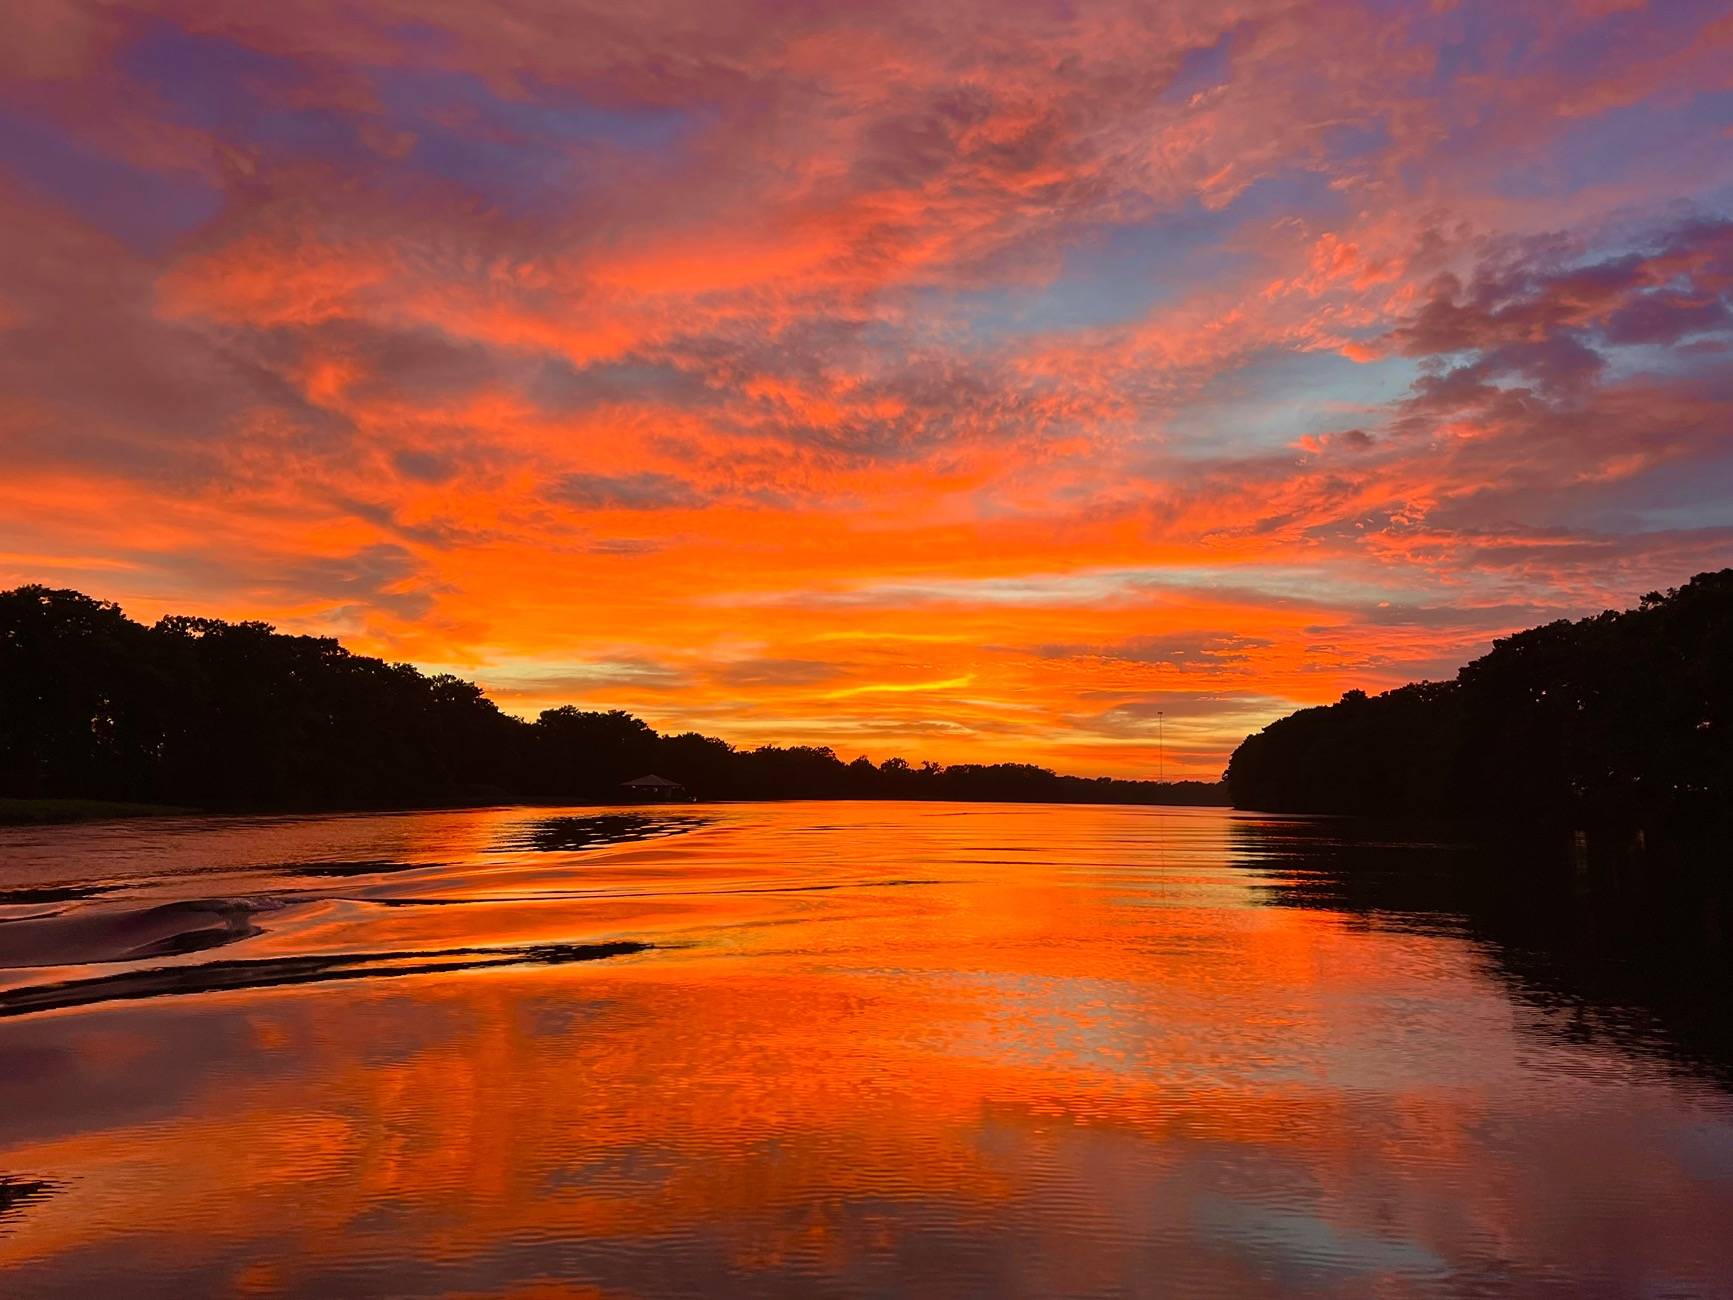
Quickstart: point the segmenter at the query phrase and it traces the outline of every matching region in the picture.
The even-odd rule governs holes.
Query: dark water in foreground
[[[0,832],[0,1294],[33,1295],[988,1296],[1724,1295],[1733,1293],[1733,1141],[1719,912],[1691,905],[1644,922],[1628,904],[1593,906],[1605,883],[1580,872],[1542,898],[1495,863],[1459,884],[1474,855],[1215,810],[807,803],[705,807],[650,815],[513,810],[358,817],[151,821]]]

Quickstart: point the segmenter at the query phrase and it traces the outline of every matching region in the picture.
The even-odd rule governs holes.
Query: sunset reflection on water
[[[1270,823],[1218,810],[790,803],[682,809],[648,838],[542,851],[524,833],[549,815],[522,809],[368,817],[130,823],[0,834],[0,891],[102,888],[83,900],[0,904],[0,932],[78,940],[78,964],[0,969],[0,1175],[21,1191],[0,1198],[0,1259],[7,1294],[1014,1296],[1468,1293],[1713,1294],[1733,1280],[1733,1106],[1708,1077],[1600,1035],[1563,1035],[1447,917],[1422,927],[1321,908],[1267,906],[1292,857]],[[251,935],[184,953],[125,959],[100,943],[177,900],[248,899]],[[262,987],[107,998],[117,971],[243,962]],[[507,963],[415,974],[270,963],[479,949],[522,951]],[[76,984],[82,1003],[42,1011],[5,1000],[51,984]],[[586,960],[593,947],[624,940],[649,949]],[[278,969],[322,975],[285,988],[263,983]],[[538,961],[535,945],[570,945],[570,961]]]

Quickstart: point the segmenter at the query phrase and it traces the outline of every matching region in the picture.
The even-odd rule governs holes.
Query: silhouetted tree
[[[1236,806],[1282,811],[1493,818],[1508,821],[1615,823],[1661,831],[1725,816],[1733,796],[1733,569],[1698,575],[1682,588],[1646,595],[1636,609],[1549,624],[1497,640],[1491,652],[1464,667],[1453,682],[1411,685],[1373,697],[1351,690],[1335,705],[1298,711],[1244,741],[1231,759],[1225,779]]]
[[[148,629],[126,618],[118,606],[73,592],[36,586],[0,593],[0,794],[144,800],[220,808],[336,808],[536,799],[581,802],[615,799],[621,783],[653,771],[705,798],[890,798],[1219,802],[1220,788],[1205,784],[1083,780],[1024,765],[919,766],[896,757],[876,767],[863,757],[845,765],[829,747],[765,746],[746,752],[696,732],[664,737],[628,712],[547,709],[532,723],[504,714],[474,683],[350,653],[332,638],[284,635],[267,624],[170,615]]]

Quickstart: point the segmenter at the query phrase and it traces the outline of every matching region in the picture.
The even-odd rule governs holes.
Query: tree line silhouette
[[[1548,624],[1495,641],[1492,651],[1464,667],[1453,681],[1412,684],[1375,696],[1351,690],[1333,705],[1301,710],[1249,737],[1235,750],[1224,777],[1235,807],[1274,811],[1437,817],[1648,829],[1652,834],[1726,819],[1733,802],[1733,569],[1697,575],[1683,587],[1646,595],[1635,609]]]
[[[604,802],[620,797],[620,783],[654,771],[703,799],[862,798],[1173,804],[1225,802],[1219,783],[1082,779],[1026,764],[912,764],[902,759],[841,761],[829,747],[767,746],[745,751],[697,732],[663,736],[629,713],[554,707],[530,722],[503,712],[472,682],[350,653],[333,638],[281,634],[265,623],[170,616],[149,627],[127,618],[118,605],[69,590],[27,586],[0,594],[0,795],[28,798],[84,798],[232,809],[351,808],[524,801]]]

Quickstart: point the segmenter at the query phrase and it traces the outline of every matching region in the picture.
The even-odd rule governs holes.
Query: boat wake
[[[599,960],[651,950],[651,945],[633,940],[585,944],[549,944],[299,956],[152,968],[0,991],[0,1018],[114,1001],[356,979],[443,973],[505,966],[556,965]]]
[[[99,905],[12,918],[0,925],[0,968],[78,965],[128,961],[190,953],[223,946],[263,933],[253,918],[288,905],[276,897],[178,900],[145,908]]]

